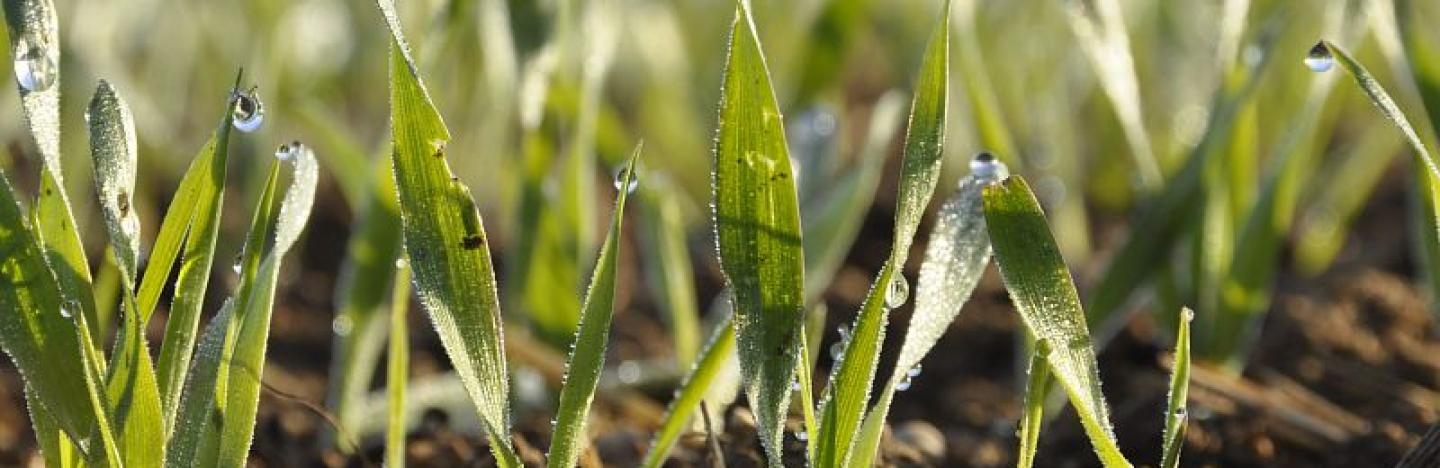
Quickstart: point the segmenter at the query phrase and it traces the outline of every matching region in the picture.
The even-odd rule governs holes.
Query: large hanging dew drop
[[[909,283],[902,274],[896,271],[887,289],[885,299],[886,306],[891,309],[897,308],[903,305],[907,302],[909,294]]]
[[[1325,72],[1333,68],[1335,61],[1330,49],[1322,42],[1317,42],[1309,51],[1307,55],[1303,60],[1305,66],[1314,72]]]
[[[639,185],[638,173],[630,175],[625,167],[622,167],[615,172],[613,185],[618,192],[623,187],[627,195],[631,195],[635,193]],[[630,176],[627,184],[625,178]]]
[[[18,84],[27,91],[32,92],[43,91],[50,88],[56,80],[57,70],[55,57],[41,46],[40,42],[22,37],[17,41],[13,52],[14,62],[14,70]]]
[[[232,110],[232,123],[235,128],[243,132],[249,133],[257,130],[262,126],[265,112],[263,103],[255,89],[242,93],[236,93],[234,100],[234,106]]]
[[[980,152],[970,163],[970,170],[973,175],[977,177],[989,177],[998,173],[1003,166],[1003,163],[999,162],[995,156],[988,152]]]

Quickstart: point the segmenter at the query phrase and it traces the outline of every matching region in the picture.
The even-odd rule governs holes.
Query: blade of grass
[[[1409,122],[1405,115],[1386,91],[1362,65],[1353,59],[1349,53],[1339,46],[1328,41],[1322,41],[1322,45],[1326,47],[1341,66],[1345,70],[1381,113],[1388,120],[1402,133],[1406,142],[1415,153],[1416,162],[1429,172],[1432,184],[1440,177],[1440,169],[1433,156]]]
[[[869,398],[890,309],[897,307],[906,299],[896,290],[903,289],[908,296],[908,287],[901,272],[920,221],[934,191],[942,160],[948,101],[949,33],[949,4],[947,0],[924,53],[914,95],[904,153],[895,219],[895,235],[889,258],[878,275],[852,327],[852,336],[844,346],[844,353],[833,369],[821,408],[821,419],[812,464],[819,466],[837,466],[847,463],[851,456]]]
[[[55,7],[52,0],[16,0],[3,3],[12,52],[17,50],[17,85],[27,127],[36,144],[42,159],[39,194],[31,212],[34,233],[42,244],[49,266],[58,281],[65,305],[69,310],[86,316],[88,323],[97,325],[102,322],[97,313],[88,261],[74,220],[62,176],[60,156],[60,36]],[[22,62],[30,66],[29,75],[20,75]],[[99,328],[91,328],[91,336],[100,336]],[[99,342],[91,342],[90,346],[99,346]]]
[[[1022,415],[1017,432],[1019,442],[1017,468],[1029,468],[1033,466],[1036,453],[1038,449],[1038,440],[1044,420],[1044,411],[1047,393],[1051,380],[1050,368],[1046,360],[1052,351],[1047,341],[1041,340],[1031,342],[1030,354]]]
[[[780,114],[747,1],[738,2],[729,40],[730,50],[724,74],[714,162],[714,218],[719,260],[733,297],[734,317],[742,374],[742,383],[758,421],[758,433],[771,466],[780,465],[782,429],[798,352],[800,325],[803,315],[803,260],[798,203]]]
[[[222,361],[222,366],[230,367],[221,437],[220,466],[240,466],[245,464],[253,437],[273,308],[276,284],[283,259],[297,240],[309,219],[318,178],[318,163],[309,148],[292,146],[290,152],[294,167],[293,177],[276,214],[268,224],[273,231],[273,243],[259,264],[249,287],[242,286],[240,291],[248,293],[238,306],[240,325],[235,341],[234,354]],[[248,244],[260,252],[263,239],[257,244]]]
[[[144,324],[152,314],[178,254],[182,257],[175,282],[173,299],[165,326],[165,336],[157,362],[157,374],[167,435],[174,431],[181,393],[193,354],[200,320],[200,311],[208,284],[219,228],[226,172],[227,148],[231,124],[233,100],[227,102],[225,115],[207,143],[192,162],[168,208],[152,250],[137,298],[139,316]]]
[[[1187,403],[1190,366],[1190,324],[1195,313],[1186,307],[1181,312],[1176,335],[1176,345],[1167,401],[1164,430],[1162,436],[1162,460],[1159,468],[1174,468],[1178,466],[1180,451],[1183,446],[1187,417],[1186,407]]]
[[[91,396],[95,391],[86,377],[86,366],[73,317],[78,316],[77,311],[66,308],[58,281],[48,267],[39,241],[27,223],[7,177],[0,173],[0,255],[0,310],[7,311],[0,314],[0,345],[18,369],[26,387],[31,414],[44,414],[34,419],[37,432],[54,433],[46,428],[49,420],[81,449],[99,446],[90,440],[91,432],[104,417],[92,404]],[[58,446],[66,444],[64,440],[50,439]]]
[[[393,281],[397,281],[395,264],[401,256],[401,229],[390,157],[382,157],[373,163],[373,176],[364,189],[367,199],[354,233],[348,242],[346,259],[340,274],[336,291],[337,312],[335,320],[347,326],[335,328],[349,333],[336,333],[333,347],[336,358],[332,364],[329,403],[344,428],[356,425],[361,412],[357,405],[362,405],[385,342],[385,323],[381,312],[385,304],[385,294]],[[349,450],[349,444],[336,444],[341,451]]]
[[[1424,208],[1422,224],[1425,228],[1420,237],[1426,241],[1420,248],[1426,255],[1427,270],[1435,268],[1433,254],[1437,251],[1433,235],[1440,236],[1440,195],[1440,169],[1434,157],[1400,108],[1374,77],[1344,49],[1329,41],[1322,41],[1319,45],[1324,46],[1388,121],[1401,131],[1405,141],[1412,148],[1415,165],[1425,168],[1416,174],[1416,190]],[[1440,278],[1440,274],[1430,271],[1428,275],[1433,282]],[[1434,141],[1427,132],[1427,137]]]
[[[664,464],[667,455],[680,436],[689,426],[690,418],[700,407],[701,401],[705,399],[706,393],[713,385],[719,386],[718,377],[724,374],[725,363],[733,360],[735,347],[735,331],[729,316],[718,326],[714,334],[672,399],[665,417],[641,465],[647,468],[657,468]]]
[[[1039,340],[1047,340],[1053,351],[1046,357],[1055,376],[1066,390],[1101,462],[1107,467],[1130,466],[1118,449],[1109,419],[1109,412],[1101,391],[1095,354],[1085,322],[1085,316],[1068,269],[1059,253],[1036,198],[1022,177],[1013,176],[1000,183],[986,187],[984,195],[984,213],[1001,274],[1027,329]]]
[[[503,467],[520,466],[510,440],[508,375],[503,350],[503,333],[489,249],[481,218],[468,188],[452,175],[443,151],[450,137],[421,80],[403,36],[392,0],[377,0],[391,34],[390,68],[393,152],[392,157],[406,249],[414,272],[415,286],[443,344],[476,407],[498,464]]]
[[[575,467],[581,451],[589,443],[585,428],[589,411],[603,366],[614,302],[616,269],[625,203],[632,183],[640,183],[633,171],[642,148],[637,146],[618,179],[617,199],[610,229],[597,257],[595,270],[582,307],[579,326],[566,367],[567,371],[560,395],[548,461],[550,468]]]
[[[131,208],[135,184],[136,142],[133,120],[128,106],[108,83],[101,80],[87,111],[97,194],[109,236],[109,244],[118,272],[125,313],[106,376],[109,417],[125,464],[133,466],[158,466],[163,463],[165,448],[164,424],[157,381],[134,295],[140,228],[138,216]]]
[[[409,341],[407,315],[410,298],[410,277],[408,264],[404,263],[397,269],[391,299],[389,337],[389,353],[387,361],[387,377],[386,384],[388,401],[385,443],[385,467],[403,468],[405,464],[406,442],[405,422],[406,386],[409,380]]]
[[[984,221],[982,191],[984,187],[1008,176],[1008,168],[988,153],[982,153],[971,165],[971,174],[961,180],[955,194],[943,204],[931,232],[917,284],[915,307],[893,372],[885,382],[879,400],[866,417],[850,466],[861,467],[871,466],[877,454],[890,404],[899,385],[913,377],[912,373],[959,314],[961,307],[970,297],[990,261],[991,247]]]
[[[1081,49],[1095,70],[1106,96],[1112,105],[1121,125],[1143,189],[1148,192],[1159,191],[1164,180],[1145,127],[1139,86],[1131,52],[1130,41],[1120,3],[1116,0],[1061,0],[1067,11],[1071,28],[1076,36]]]

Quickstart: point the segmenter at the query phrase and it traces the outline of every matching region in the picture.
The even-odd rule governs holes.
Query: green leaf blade
[[[1101,461],[1107,467],[1130,466],[1116,445],[1106,403],[1100,389],[1097,362],[1086,325],[1085,316],[1069,272],[1059,252],[1037,199],[1022,177],[1012,176],[1004,181],[986,188],[984,196],[984,212],[1001,274],[1024,323],[1036,339],[1048,341],[1051,351],[1047,358],[1054,375],[1066,390]]]
[[[890,296],[897,283],[905,282],[902,271],[915,233],[936,186],[942,161],[948,103],[949,33],[948,2],[925,50],[913,100],[905,144],[895,219],[895,236],[889,259],[877,276],[858,314],[844,352],[831,374],[821,412],[821,418],[812,464],[819,466],[838,466],[850,462],[869,400],[890,309],[898,306]]]
[[[617,262],[625,204],[632,181],[638,183],[634,171],[641,148],[637,147],[624,169],[621,177],[611,226],[596,260],[596,266],[581,311],[579,327],[566,367],[567,371],[561,391],[548,459],[551,468],[563,468],[575,466],[583,449],[589,442],[585,430],[589,410],[601,375],[613,311]]]
[[[1181,312],[1176,338],[1173,366],[1169,386],[1164,428],[1162,435],[1162,460],[1159,466],[1163,468],[1174,468],[1178,466],[1180,453],[1184,443],[1184,436],[1188,419],[1187,407],[1189,380],[1191,362],[1190,343],[1190,325],[1195,313],[1186,307]]]
[[[779,464],[780,440],[798,350],[800,325],[803,315],[803,258],[797,197],[780,114],[747,4],[740,2],[731,30],[730,51],[724,76],[713,178],[714,216],[719,257],[722,269],[733,294],[734,316],[744,387],[758,419],[760,436],[771,465]]]
[[[503,335],[494,273],[486,235],[470,189],[453,177],[443,151],[450,136],[421,81],[402,34],[392,0],[378,0],[392,36],[390,68],[394,175],[396,182],[404,243],[413,271],[415,287],[479,415],[500,466],[520,465],[510,441],[508,374],[503,349]]]

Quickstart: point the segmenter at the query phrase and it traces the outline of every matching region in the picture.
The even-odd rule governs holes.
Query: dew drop
[[[906,391],[911,388],[912,384],[913,377],[906,373],[906,376],[899,382],[895,385],[895,390],[901,392]]]
[[[892,278],[886,293],[885,302],[887,307],[894,309],[903,305],[907,302],[909,293],[909,286],[908,282],[903,275],[897,272]]]
[[[1188,322],[1193,322],[1195,316],[1195,312],[1191,309],[1187,307],[1187,308],[1182,309],[1182,318],[1185,322],[1190,323]]]
[[[969,163],[971,174],[977,177],[990,177],[1001,173],[1004,166],[992,153],[982,151]]]
[[[283,144],[276,150],[275,155],[276,158],[282,161],[290,161],[294,159],[296,154],[303,150],[303,144],[297,140],[289,144]]]
[[[243,260],[243,248],[241,253],[236,255],[233,262],[232,267],[233,271],[237,274],[239,274],[242,272]]]
[[[911,378],[918,377],[922,372],[922,367],[920,364],[916,364],[915,366],[906,371],[906,375]]]
[[[791,391],[799,391],[803,388],[802,387],[800,382],[797,377],[796,379],[792,379],[791,386],[790,385]]]
[[[796,431],[795,435],[798,440],[803,442],[808,441],[808,432],[804,430]]]
[[[1309,51],[1303,61],[1306,67],[1315,72],[1325,72],[1331,69],[1334,65],[1334,58],[1329,48],[1322,42],[1317,42]]]
[[[1188,416],[1186,407],[1177,407],[1173,412],[1174,416],[1183,420],[1185,418]]]
[[[235,128],[246,133],[257,131],[263,123],[265,111],[264,106],[256,90],[252,88],[249,92],[237,93],[234,98],[234,106],[232,110],[232,123]]]
[[[60,315],[65,318],[71,318],[72,314],[69,308],[63,305],[59,310]]]
[[[55,82],[57,71],[55,56],[50,53],[36,40],[23,37],[17,41],[13,52],[15,73],[18,84],[27,91],[34,92],[43,91],[50,88]]]
[[[353,323],[351,318],[347,315],[338,315],[332,322],[332,330],[335,335],[340,336],[348,336],[353,329]]]
[[[621,189],[623,185],[627,195],[634,194],[638,188],[639,182],[638,174],[631,175],[627,185],[625,180],[628,174],[625,167],[622,167],[615,172],[613,185],[617,191]]]
[[[396,259],[394,264],[397,269],[402,269],[408,267],[409,265],[407,258],[402,256],[402,257]]]

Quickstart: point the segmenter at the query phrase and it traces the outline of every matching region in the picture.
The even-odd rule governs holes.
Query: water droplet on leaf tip
[[[616,190],[621,190],[622,186],[623,185],[627,195],[635,193],[638,188],[639,182],[638,173],[633,175],[627,174],[629,171],[624,167],[622,167],[615,172],[615,175],[613,185]],[[628,175],[630,176],[627,184],[625,180]]]
[[[34,92],[43,91],[50,88],[55,82],[57,71],[55,56],[41,46],[39,41],[21,37],[23,38],[17,40],[13,53],[14,61],[14,70],[18,84],[26,91]]]
[[[1325,72],[1331,69],[1334,65],[1334,58],[1330,49],[1324,42],[1317,42],[1309,51],[1303,61],[1306,67],[1315,72]]]
[[[976,177],[990,177],[1000,173],[1004,169],[1004,164],[997,159],[994,155],[988,152],[981,152],[969,164],[971,174]]]
[[[886,306],[893,310],[907,303],[909,291],[909,286],[908,282],[903,275],[897,272],[893,277],[887,289],[885,299]]]
[[[235,128],[243,132],[250,133],[258,130],[263,123],[265,111],[264,106],[257,92],[253,88],[249,91],[235,94],[232,112],[232,123]]]
[[[1182,309],[1182,317],[1184,321],[1188,323],[1193,321],[1195,316],[1195,312],[1191,309],[1187,308]]]

